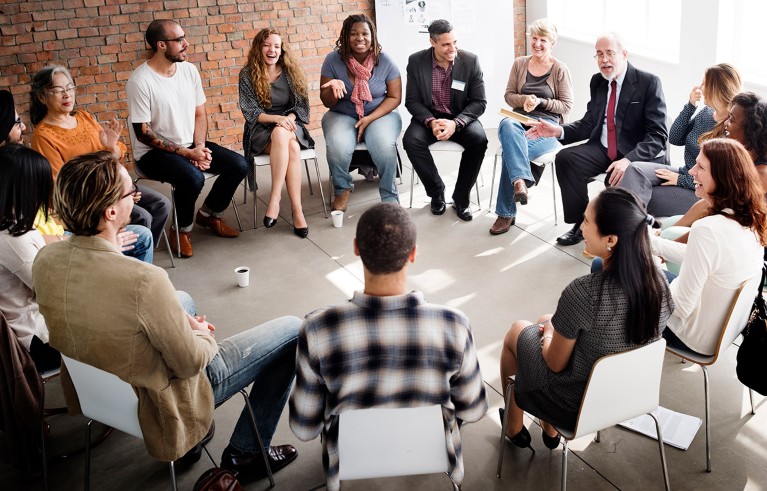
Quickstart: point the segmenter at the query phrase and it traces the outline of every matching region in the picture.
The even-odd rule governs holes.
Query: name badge
[[[461,81],[455,80],[453,80],[451,85],[451,89],[454,89],[460,91],[464,91],[466,83]]]

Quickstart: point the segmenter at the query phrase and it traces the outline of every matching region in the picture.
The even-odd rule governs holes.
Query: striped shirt
[[[296,383],[290,399],[290,425],[294,434],[303,441],[314,439],[322,432],[328,491],[339,490],[338,468],[339,464],[337,443],[339,415],[348,410],[375,407],[408,407],[438,404],[442,406],[451,476],[459,486],[464,474],[459,430],[456,418],[469,422],[477,421],[486,413],[488,405],[468,318],[456,309],[426,303],[420,291],[398,296],[378,297],[356,292],[348,303],[313,312],[307,316],[299,333],[296,366]]]

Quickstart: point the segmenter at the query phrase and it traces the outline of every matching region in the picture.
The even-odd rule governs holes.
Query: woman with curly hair
[[[291,204],[294,232],[298,236],[304,238],[308,236],[308,228],[301,205],[301,170],[300,149],[313,148],[314,142],[304,126],[309,123],[309,109],[307,83],[304,73],[281,38],[278,30],[264,28],[256,34],[245,65],[240,72],[239,79],[240,106],[246,121],[243,138],[244,151],[246,160],[252,163],[252,158],[262,153],[269,153],[272,180],[270,197],[263,221],[266,228],[274,227],[279,214],[282,185],[285,183]],[[255,187],[251,166],[249,181]]]
[[[327,55],[321,68],[320,87],[320,97],[323,105],[330,110],[322,117],[322,126],[327,146],[327,156],[335,197],[332,206],[334,210],[346,210],[353,186],[349,168],[355,147],[358,142],[364,142],[380,176],[379,192],[382,202],[398,202],[398,194],[395,182],[398,159],[396,143],[402,124],[400,116],[396,109],[401,104],[402,86],[400,73],[392,58],[383,53],[377,38],[375,26],[370,18],[363,14],[356,14],[345,18],[334,50]]]

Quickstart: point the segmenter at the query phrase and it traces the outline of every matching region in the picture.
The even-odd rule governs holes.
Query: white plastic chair
[[[665,343],[663,338],[645,346],[625,352],[604,356],[597,360],[592,369],[583,398],[574,430],[556,427],[563,438],[563,450],[561,484],[561,490],[566,491],[568,445],[568,441],[596,432],[595,442],[600,442],[599,431],[640,415],[649,414],[655,422],[664,480],[666,490],[670,490],[661,430],[658,420],[652,412],[658,407]],[[504,446],[504,435],[506,430],[504,421],[501,434],[500,451],[496,477],[500,478]],[[513,388],[513,381],[507,385],[506,407],[508,407]]]
[[[318,186],[320,190],[325,218],[329,217],[323,189],[322,188],[318,160],[314,148],[310,149],[302,149],[300,152],[300,158],[304,163],[311,196],[313,193],[313,188],[308,165],[308,160],[314,160]],[[255,155],[253,163],[254,183],[257,183],[257,167],[264,166],[270,165],[270,156],[266,154]],[[254,205],[254,229],[257,228],[257,210],[256,187],[255,184],[252,189]],[[247,200],[247,187],[246,185],[245,201]]]
[[[449,140],[438,141],[428,146],[429,151],[434,152],[452,152],[463,153],[464,147],[456,142]],[[411,162],[411,183],[410,204],[410,208],[412,208],[415,173],[414,167]],[[481,205],[479,191],[479,186],[475,180],[475,190],[477,197],[477,204],[481,210]],[[481,172],[478,177],[482,179]]]
[[[546,153],[530,161],[531,164],[540,167],[545,170],[546,166],[550,164],[552,179],[552,196],[554,212],[555,224],[556,226],[558,223],[557,204],[556,193],[556,179],[554,167],[555,157],[559,150],[560,149]],[[502,158],[502,146],[499,145],[495,153],[493,171],[491,183],[489,207],[492,211],[494,185],[499,158]]]
[[[143,436],[138,419],[138,399],[132,386],[115,375],[68,357],[62,354],[62,361],[65,365],[75,388],[83,415],[89,419],[86,429],[85,470],[84,490],[89,490],[90,472],[90,432],[93,421],[97,421],[143,440]],[[244,389],[239,392],[244,398],[264,461],[271,487],[275,485],[272,474],[247,394]],[[173,491],[177,489],[174,464],[171,460],[169,466]]]
[[[761,273],[743,283],[739,288],[736,293],[722,327],[715,353],[708,357],[688,350],[671,347],[665,348],[671,353],[683,359],[699,365],[703,371],[704,380],[705,422],[707,472],[711,472],[709,413],[710,406],[709,381],[707,366],[713,365],[717,360],[720,354],[727,350],[741,333],[746,324],[751,312],[751,308],[761,282]],[[753,391],[749,390],[751,409],[751,414],[755,414],[753,399]]]
[[[180,244],[180,237],[175,200],[175,186],[171,183],[167,182],[171,187],[172,214],[173,216],[173,228],[176,234],[177,244]],[[137,177],[133,182],[137,184],[141,179],[150,180],[155,180],[146,176],[141,170],[138,165],[134,164],[134,171]],[[235,202],[233,197],[231,201],[238,225],[240,231],[243,231],[238,211]],[[166,231],[162,230],[165,237],[165,241],[168,252],[171,259],[172,267],[175,268],[175,264],[173,259],[171,250]],[[205,181],[218,176],[216,174],[207,172],[203,172]],[[179,246],[178,257],[181,258],[181,252]],[[157,181],[160,182],[165,183],[165,181]]]
[[[448,472],[448,459],[442,410],[440,405],[405,408],[372,408],[346,411],[339,416],[338,446],[339,452],[339,480],[349,480]],[[450,479],[454,490],[461,489]]]

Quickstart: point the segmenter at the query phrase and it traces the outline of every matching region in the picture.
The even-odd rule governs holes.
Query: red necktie
[[[615,110],[616,100],[617,84],[615,80],[611,80],[611,91],[607,108],[607,154],[610,161],[615,161],[617,158],[617,141],[615,119]]]

